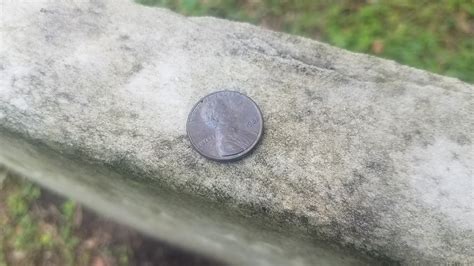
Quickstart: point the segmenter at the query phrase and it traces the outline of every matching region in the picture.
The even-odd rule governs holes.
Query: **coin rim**
[[[206,95],[198,100],[196,104],[192,108],[188,116],[186,124],[186,130],[187,136],[191,143],[194,150],[204,157],[211,160],[223,162],[234,161],[239,159],[249,154],[250,152],[259,142],[263,133],[263,116],[261,110],[255,101],[248,96],[238,91],[226,90],[220,90],[222,91],[217,91]],[[261,123],[258,134],[255,141],[248,148],[241,152],[235,155],[230,156],[225,158],[218,158],[211,156],[205,154],[198,149],[195,144],[192,137],[189,133],[189,124],[191,116],[194,111],[199,104],[206,98],[210,96],[219,93],[223,92],[230,92],[239,94],[250,100],[256,108],[258,112],[260,119]]]

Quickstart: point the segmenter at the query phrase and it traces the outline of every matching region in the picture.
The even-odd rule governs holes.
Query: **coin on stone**
[[[209,159],[220,161],[228,161],[240,159],[247,154],[255,147],[262,135],[263,127],[263,118],[260,110],[253,100],[241,93],[234,91],[219,91],[208,95],[201,99],[192,109],[188,117],[186,128],[188,136],[193,147],[203,156]]]

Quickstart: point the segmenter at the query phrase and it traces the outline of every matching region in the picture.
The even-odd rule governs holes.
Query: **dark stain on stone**
[[[184,166],[191,170],[192,171],[198,170],[199,166],[198,168],[199,163],[197,159],[193,156],[190,154],[187,155],[182,157],[183,162]]]
[[[240,51],[236,48],[231,48],[229,51],[229,55],[233,56],[237,56],[239,52]]]
[[[132,68],[132,72],[136,73],[141,71],[143,68],[142,64],[140,63],[136,63],[138,64],[134,64]]]
[[[107,166],[111,169],[124,173],[125,173],[129,176],[133,176],[137,174],[137,173],[134,169],[133,165],[130,161],[127,154],[123,154],[119,156],[117,156],[112,160],[107,163]]]
[[[166,152],[162,152],[165,151],[170,151],[179,146],[181,146],[184,144],[189,146],[187,143],[186,139],[186,135],[180,135],[173,139],[165,139],[157,141],[153,146],[154,153],[157,158],[160,159],[165,157],[168,156]]]
[[[356,170],[354,170],[351,177],[347,182],[343,183],[343,186],[345,189],[349,194],[349,195],[353,195],[355,191],[359,189],[363,184],[366,180],[365,176],[360,173]]]
[[[367,234],[367,232],[371,232],[375,229],[377,225],[376,221],[378,220],[376,217],[374,212],[369,208],[364,208],[362,207],[358,209],[354,209],[351,215],[352,220],[354,227],[351,228],[354,232],[359,233],[363,235]]]
[[[376,76],[374,79],[375,82],[378,83],[383,83],[387,82],[386,78],[382,76]]]
[[[326,196],[328,199],[328,200],[332,201],[334,198],[333,194],[330,192],[326,192]]]
[[[10,83],[11,88],[15,88],[15,85],[17,81],[17,77],[16,76],[12,76]]]
[[[173,142],[175,141],[167,140],[164,140],[160,141],[159,145],[159,149],[164,150],[171,150],[173,147]]]
[[[427,148],[429,146],[433,144],[431,142],[427,140],[423,140],[421,143],[421,145],[423,148]]]
[[[387,170],[387,166],[384,163],[376,161],[370,161],[365,164],[366,168],[375,172],[380,173],[385,172]]]
[[[121,45],[120,48],[122,50],[128,51],[132,51],[133,49],[126,45]]]
[[[123,34],[119,36],[119,40],[126,41],[124,40],[129,40],[130,38],[130,36],[126,34]]]
[[[299,223],[303,225],[307,225],[309,224],[309,220],[307,216],[300,216],[299,219]]]
[[[259,165],[268,166],[268,163],[263,155],[259,154],[256,154],[254,158],[254,161]]]
[[[229,36],[229,37],[239,42],[240,50],[240,54],[244,50],[246,51],[255,52],[264,56],[277,64],[281,65],[281,59],[289,60],[287,64],[289,67],[295,69],[295,71],[304,75],[313,75],[317,73],[321,73],[324,69],[332,71],[335,69],[330,60],[321,56],[322,53],[318,52],[321,47],[311,54],[305,54],[301,55],[274,42],[263,39],[259,36],[243,34],[234,34]],[[230,54],[234,54],[233,50]]]
[[[406,90],[406,88],[404,87],[397,87],[393,89],[392,90],[392,96],[400,96],[405,94]]]
[[[452,152],[452,159],[455,160],[459,160],[459,154],[455,153],[457,152]]]
[[[412,136],[410,133],[403,133],[402,136],[404,140],[406,143],[410,143],[413,137]]]
[[[418,129],[416,129],[416,130],[408,132],[402,133],[402,136],[404,140],[407,144],[410,144],[413,140],[414,138],[421,137],[422,134],[420,130]]]
[[[48,14],[49,13],[50,14],[55,13],[53,12],[55,11],[51,10],[45,8],[41,8],[40,11],[42,13]]]
[[[325,184],[325,185],[329,192],[330,190],[331,192],[332,188],[331,185],[328,183]]]
[[[176,141],[179,142],[184,142],[187,138],[187,136],[185,135],[180,135],[176,137]]]
[[[323,238],[328,238],[333,239],[336,243],[338,242],[340,243],[343,238],[343,233],[344,231],[341,225],[341,224],[336,221],[331,221],[329,227],[328,225],[327,230],[330,232],[323,232],[325,231],[319,232],[318,233],[320,238],[325,239]]]
[[[65,99],[70,102],[74,102],[75,99],[74,98],[70,93],[64,92],[60,92],[56,94],[56,98],[61,98]]]
[[[470,138],[463,134],[458,134],[460,135],[455,136],[455,139],[456,143],[457,143],[462,146],[469,145],[471,145],[472,142],[471,142]]]
[[[321,97],[315,92],[307,88],[304,91],[305,95],[312,101],[316,101],[321,102],[323,101],[323,98]]]
[[[83,10],[80,8],[74,8],[73,11],[75,14],[79,15],[83,13]]]
[[[232,197],[227,193],[223,191],[218,189],[217,185],[214,185],[213,183],[212,188],[203,196],[209,195],[213,195],[215,199],[218,203],[224,204],[228,202],[232,201]]]
[[[261,210],[262,213],[267,214],[269,213],[269,208],[265,206],[261,206],[260,210]]]

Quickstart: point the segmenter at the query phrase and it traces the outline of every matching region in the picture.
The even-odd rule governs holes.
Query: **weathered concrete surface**
[[[185,18],[165,10],[140,6],[130,2],[113,0],[79,1],[38,1],[3,1],[0,53],[0,163],[47,186],[77,199],[89,206],[149,233],[190,248],[196,249],[234,264],[334,264],[369,263],[370,259],[362,255],[355,255],[341,246],[376,257],[408,264],[417,263],[429,264],[453,262],[474,263],[473,160],[473,86],[457,80],[436,75],[365,55],[351,53],[306,39],[268,31],[248,25],[209,18]],[[185,135],[186,116],[197,100],[208,93],[225,88],[238,90],[253,98],[264,112],[265,132],[262,142],[252,155],[237,163],[223,164],[206,160],[193,151]],[[331,249],[316,240],[331,244]]]

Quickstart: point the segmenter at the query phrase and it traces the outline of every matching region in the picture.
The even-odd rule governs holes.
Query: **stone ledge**
[[[472,200],[472,143],[473,121],[472,85],[366,55],[355,54],[307,39],[269,31],[245,24],[209,18],[186,18],[165,10],[140,6],[126,1],[98,0],[94,1],[40,1],[28,3],[10,1],[4,4],[0,53],[0,163],[97,210],[161,238],[208,254],[217,252],[220,259],[236,264],[261,264],[368,263],[372,257],[405,263],[473,263],[474,218]],[[265,132],[262,142],[252,155],[239,162],[224,164],[208,161],[194,152],[185,136],[185,121],[190,108],[202,96],[219,89],[234,89],[253,97],[262,109],[265,122]],[[325,243],[338,244],[328,249]]]

